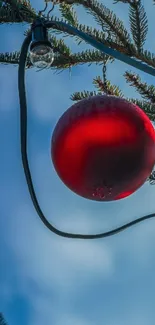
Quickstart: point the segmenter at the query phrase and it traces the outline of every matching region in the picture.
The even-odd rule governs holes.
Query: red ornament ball
[[[113,96],[102,95],[100,96],[94,96],[80,101],[73,105],[61,116],[52,135],[51,153],[54,166],[57,173],[66,186],[79,195],[85,198],[98,201],[110,201],[124,198],[135,192],[138,188],[142,186],[151,173],[155,163],[155,131],[151,122],[145,113],[136,105],[124,99]]]

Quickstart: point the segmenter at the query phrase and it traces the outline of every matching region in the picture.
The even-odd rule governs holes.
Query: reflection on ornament
[[[102,95],[100,96],[95,96],[79,101],[68,109],[59,120],[55,128],[52,138],[51,149],[51,153],[54,166],[57,173],[66,186],[79,195],[85,198],[98,201],[109,201],[121,199],[130,195],[142,186],[151,173],[152,169],[155,164],[155,131],[149,119],[143,111],[137,106],[123,99],[113,96]]]

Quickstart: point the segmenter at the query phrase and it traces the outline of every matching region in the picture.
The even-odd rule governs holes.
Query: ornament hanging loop
[[[103,77],[104,91],[107,95],[108,94],[107,81],[106,74],[107,70],[106,63],[107,65],[107,61],[108,60],[104,59],[103,70],[102,68],[103,73]]]
[[[103,68],[102,70],[103,74],[103,78],[104,90],[105,94],[109,95],[107,94],[109,94],[108,90],[107,79],[106,74],[107,76],[107,65],[109,58],[106,57],[106,54],[103,61]],[[110,31],[108,31],[108,35],[106,41],[110,41],[112,40],[111,36]]]

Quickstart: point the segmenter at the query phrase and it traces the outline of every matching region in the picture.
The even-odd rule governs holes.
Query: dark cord
[[[39,11],[39,16],[43,15],[41,14],[46,11],[48,5],[46,1],[45,6],[45,8],[41,11]]]
[[[35,192],[30,171],[27,154],[27,106],[26,102],[25,83],[25,67],[28,49],[32,38],[32,34],[29,34],[25,39],[22,46],[21,51],[19,62],[18,79],[19,100],[20,102],[20,125],[21,147],[21,153],[23,166],[26,179],[30,195],[35,208],[40,218],[44,224],[49,230],[58,235],[62,237],[70,238],[85,239],[93,239],[102,238],[114,235],[136,224],[148,219],[155,217],[155,213],[141,217],[122,226],[107,232],[92,235],[76,234],[68,233],[61,231],[56,228],[51,224],[49,222],[44,215],[39,205]]]
[[[50,18],[50,14],[53,10],[55,6],[54,2],[52,5],[52,7],[49,11],[47,15],[47,19],[49,20]]]

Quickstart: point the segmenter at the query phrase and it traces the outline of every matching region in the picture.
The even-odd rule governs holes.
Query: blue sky
[[[155,264],[155,220],[151,220],[138,225],[116,236],[95,241],[83,241],[60,238],[48,231],[41,222],[33,208],[28,191],[21,163],[19,133],[18,70],[18,66],[0,65],[0,145],[1,149],[0,190],[0,290],[0,309],[4,314],[9,325],[131,325],[154,325],[155,313],[155,280],[154,276]],[[48,219],[60,229],[74,232],[93,233],[105,231],[126,222],[155,211],[155,188],[147,183],[131,196],[123,200],[109,203],[100,203],[84,199],[71,192],[60,180],[55,172],[50,156],[50,144],[51,136],[57,121],[61,115],[71,104],[70,96],[74,91],[93,90],[92,79],[101,73],[101,68],[95,64],[90,67],[83,65],[73,68],[70,77],[69,70],[57,75],[50,70],[36,72],[35,68],[26,72],[27,99],[29,118],[29,159],[35,187],[41,207]],[[0,52],[9,52],[19,50],[24,38],[23,33],[29,25],[7,25],[1,25],[0,34],[1,39]],[[127,66],[119,61],[108,65],[108,77],[113,83],[118,84],[127,97],[141,97],[125,81],[123,74],[126,70],[138,71]],[[155,49],[153,20],[154,22],[155,8],[151,1],[145,0],[144,4],[149,18],[149,30],[148,37],[145,47],[154,53]],[[128,27],[127,5],[120,4],[114,5],[111,0],[107,0],[102,2],[112,10],[123,20],[126,27]],[[85,14],[83,9],[78,8],[78,12],[81,22],[96,26],[92,17]],[[42,9],[44,5],[42,0],[32,0],[32,5],[37,9]],[[153,84],[154,78],[140,72],[143,81]],[[67,41],[73,51],[80,51],[75,42],[73,39]],[[89,48],[84,43],[80,49]]]

